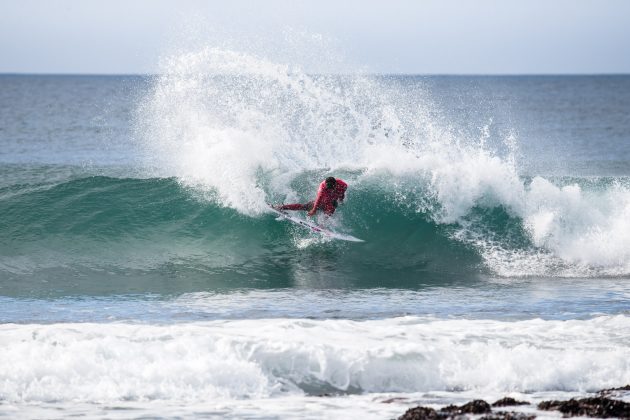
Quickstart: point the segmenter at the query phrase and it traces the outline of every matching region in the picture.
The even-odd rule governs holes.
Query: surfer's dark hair
[[[327,177],[325,181],[326,185],[328,188],[332,188],[332,187],[336,186],[337,182],[335,178],[333,177]]]

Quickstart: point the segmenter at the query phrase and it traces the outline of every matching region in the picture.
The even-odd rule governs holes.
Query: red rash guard
[[[334,189],[330,190],[326,188],[326,182],[324,181],[320,184],[315,202],[314,207],[328,215],[332,215],[335,211],[337,203],[345,198],[345,192],[347,188],[347,184],[341,179],[336,179],[336,185]]]

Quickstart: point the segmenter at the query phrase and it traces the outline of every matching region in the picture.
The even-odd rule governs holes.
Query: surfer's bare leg
[[[310,211],[313,205],[313,202],[309,202],[305,204],[295,203],[297,204],[284,204],[280,206],[276,207],[280,210],[304,211]]]

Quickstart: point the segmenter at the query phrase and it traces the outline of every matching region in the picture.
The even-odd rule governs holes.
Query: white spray
[[[500,275],[624,275],[630,272],[630,229],[627,222],[630,211],[630,187],[619,184],[595,193],[585,192],[577,185],[559,187],[542,178],[536,178],[528,186],[519,176],[515,157],[517,144],[515,135],[507,136],[504,142],[507,154],[500,155],[486,146],[488,127],[481,129],[479,138],[464,139],[448,126],[430,117],[431,106],[423,92],[416,92],[412,102],[405,98],[404,92],[386,87],[376,79],[363,76],[310,76],[297,67],[226,49],[204,48],[198,51],[174,55],[165,60],[149,97],[138,109],[138,124],[148,165],[156,169],[158,176],[175,176],[185,185],[205,193],[217,203],[253,217],[266,211],[266,201],[276,198],[295,199],[300,193],[290,188],[290,182],[307,172],[328,173],[340,170],[350,170],[357,174],[351,184],[369,183],[372,178],[390,177],[389,187],[419,211],[428,212],[437,223],[457,223],[464,227],[457,236],[475,244],[489,266]],[[522,220],[534,247],[526,250],[505,248],[499,240],[480,236],[465,220],[473,207],[501,207]],[[410,183],[423,186],[421,196],[401,187]]]

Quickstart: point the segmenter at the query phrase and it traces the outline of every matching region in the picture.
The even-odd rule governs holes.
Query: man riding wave
[[[325,214],[329,216],[333,215],[338,205],[344,200],[347,187],[347,183],[340,179],[337,179],[333,177],[329,177],[322,181],[318,190],[316,199],[303,204],[298,203],[294,204],[285,204],[273,207],[278,210],[297,210],[308,211],[308,216],[314,216],[318,210],[322,210]]]

